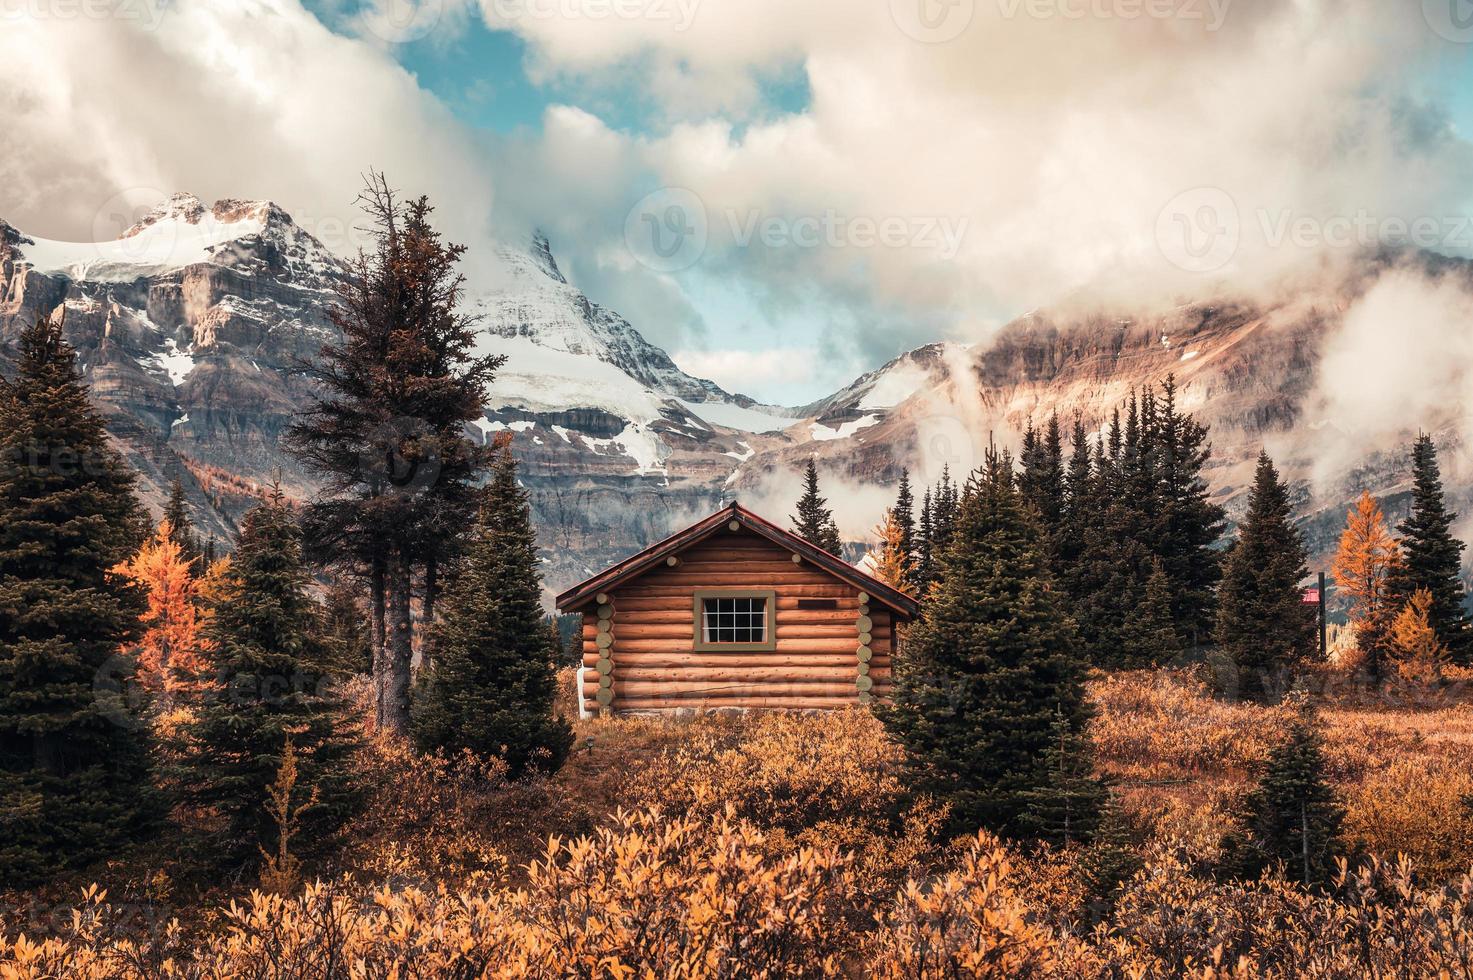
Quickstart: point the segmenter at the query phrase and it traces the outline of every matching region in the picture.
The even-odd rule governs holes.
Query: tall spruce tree
[[[1094,774],[1094,756],[1090,739],[1062,712],[1056,712],[1044,758],[1044,779],[1041,785],[1023,794],[1025,808],[1019,818],[1019,825],[1033,837],[1059,845],[1086,843],[1093,839],[1110,794],[1107,784]]]
[[[1307,577],[1306,552],[1299,533],[1292,523],[1288,494],[1271,459],[1264,451],[1260,456],[1238,542],[1228,556],[1219,598],[1216,641],[1237,669],[1239,691],[1245,696],[1260,697],[1281,690],[1290,668],[1316,647],[1315,611],[1302,601],[1302,584]]]
[[[805,469],[804,478],[804,491],[797,504],[797,512],[792,518],[795,533],[806,541],[834,555],[841,555],[842,544],[835,521],[825,499],[819,492],[818,476],[815,461],[810,458]]]
[[[531,768],[554,772],[566,759],[573,739],[568,721],[553,714],[557,632],[545,621],[540,602],[540,575],[527,491],[518,483],[515,458],[504,445],[494,464],[490,482],[457,577],[445,601],[441,620],[430,629],[430,667],[423,673],[413,710],[413,735],[423,751],[469,749],[481,755],[503,757],[514,777]]]
[[[1238,826],[1224,841],[1224,864],[1242,876],[1255,877],[1281,861],[1288,876],[1307,885],[1328,883],[1336,871],[1336,858],[1344,852],[1341,833],[1344,811],[1327,780],[1322,738],[1312,717],[1307,714],[1293,721],[1286,740],[1272,751],[1258,784],[1242,803],[1236,815]]]
[[[885,724],[904,746],[920,783],[951,802],[954,815],[963,827],[985,826],[1006,832],[1031,833],[1024,816],[1037,802],[1034,793],[1051,785],[1047,756],[1062,717],[1066,732],[1079,733],[1088,716],[1083,686],[1086,667],[1079,655],[1074,628],[1050,582],[1041,533],[1014,486],[1011,460],[990,451],[984,469],[969,482],[955,521],[953,542],[940,556],[940,572],[919,621],[910,630],[905,666],[898,678],[893,706],[883,711]]]
[[[16,887],[105,856],[145,833],[153,816],[146,728],[108,688],[132,675],[132,663],[119,652],[139,634],[145,595],[114,568],[131,556],[144,539],[146,517],[134,493],[134,475],[109,446],[102,419],[90,405],[70,346],[64,339],[64,310],[51,320],[41,320],[20,333],[16,380],[0,380],[0,881]]]
[[[909,571],[907,575],[907,584],[913,591],[916,585],[916,564],[918,559],[914,502],[908,469],[902,469],[896,501],[891,511],[898,533],[898,547],[909,560]]]
[[[266,807],[268,790],[277,779],[288,739],[296,752],[297,788],[304,802],[315,794],[315,803],[301,813],[301,839],[308,851],[327,842],[352,809],[357,797],[351,757],[358,745],[344,700],[331,687],[328,651],[321,644],[296,522],[279,489],[275,487],[265,503],[246,514],[232,563],[204,632],[213,647],[207,657],[211,676],[193,721],[186,726],[188,749],[182,762],[179,783],[188,802],[220,817],[211,842],[227,857],[249,862],[274,842],[278,829]]]
[[[1064,526],[1067,507],[1067,482],[1061,434],[1057,415],[1052,415],[1042,432],[1034,432],[1031,421],[1024,437],[1023,451],[1020,457],[1022,468],[1018,481],[1020,493],[1037,513],[1040,526],[1045,533],[1052,560],[1057,564],[1065,530]]]
[[[1435,446],[1431,437],[1423,433],[1412,447],[1413,489],[1410,513],[1399,526],[1402,561],[1391,577],[1388,586],[1394,609],[1398,610],[1406,605],[1419,589],[1425,589],[1433,596],[1429,618],[1451,661],[1467,665],[1473,657],[1473,631],[1464,604],[1466,596],[1461,576],[1462,556],[1465,544],[1452,535],[1451,528],[1457,516],[1446,508]]]
[[[1159,539],[1156,551],[1171,586],[1173,615],[1179,637],[1193,646],[1206,641],[1214,629],[1217,588],[1223,574],[1221,556],[1216,546],[1226,527],[1224,509],[1211,501],[1203,470],[1212,458],[1207,429],[1190,414],[1181,412],[1177,405],[1177,384],[1174,376],[1168,376],[1161,386],[1160,397],[1154,407],[1152,444],[1156,460],[1159,504],[1161,508]]]
[[[948,547],[953,531],[959,505],[959,488],[953,480],[949,470],[949,464],[943,464],[940,478],[932,493],[932,538],[933,560],[939,561],[940,556]]]
[[[1139,668],[1160,667],[1172,662],[1183,652],[1172,615],[1170,586],[1160,560],[1155,558],[1138,606],[1132,615],[1126,617],[1121,639],[1122,643],[1121,658],[1124,666]]]
[[[307,513],[309,552],[318,564],[359,563],[368,569],[374,652],[375,717],[381,729],[397,733],[407,729],[414,622],[411,611],[418,583],[424,620],[433,620],[440,570],[451,559],[463,528],[474,518],[475,484],[486,460],[486,451],[467,436],[465,426],[483,414],[486,390],[505,357],[475,354],[474,318],[459,311],[464,280],[456,270],[465,248],[444,242],[431,223],[433,209],[425,198],[401,201],[381,174],[371,174],[360,200],[373,224],[375,249],[360,253],[329,314],[344,340],[324,347],[319,362],[309,368],[325,394],[288,430],[288,447],[324,480],[324,491]]]
[[[167,521],[171,529],[170,539],[179,547],[183,560],[193,563],[195,574],[203,573],[202,562],[203,550],[199,538],[190,519],[187,501],[181,480],[177,477],[171,482],[169,498],[163,513],[162,521]]]
[[[364,606],[355,581],[339,574],[328,583],[319,611],[319,638],[327,653],[327,663],[331,673],[341,676],[370,673],[372,666],[371,640],[364,613]]]
[[[917,596],[924,599],[929,584],[934,578],[935,567],[934,552],[934,532],[933,509],[930,487],[923,492],[923,499],[916,532],[916,564]]]

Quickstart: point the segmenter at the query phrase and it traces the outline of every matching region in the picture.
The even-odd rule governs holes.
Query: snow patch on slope
[[[755,433],[780,431],[798,423],[801,419],[773,415],[756,408],[747,408],[728,402],[706,402],[698,403],[677,399],[682,407],[692,414],[704,420],[726,428]]]
[[[639,425],[630,423],[618,435],[604,439],[599,439],[583,436],[583,441],[596,452],[603,454],[608,450],[616,450],[634,460],[640,475],[660,474],[665,475],[667,471],[663,463],[670,451],[656,435]]]
[[[205,212],[192,221],[181,215],[156,221],[140,228],[136,233],[114,241],[91,243],[64,242],[38,238],[20,246],[23,260],[39,273],[95,282],[128,282],[173,271],[210,260],[214,249],[239,238],[262,233],[265,228],[265,220],[259,214],[224,222],[209,212]]]
[[[810,428],[811,438],[816,441],[828,441],[849,438],[862,429],[878,424],[880,418],[873,414],[867,414],[861,418],[843,423],[835,429],[817,422],[813,423]]]
[[[183,383],[195,366],[196,362],[192,353],[180,349],[177,342],[172,337],[164,340],[165,349],[148,360],[148,366],[166,373],[175,387]]]
[[[870,389],[859,402],[857,407],[862,410],[885,409],[892,408],[909,398],[928,384],[931,376],[929,370],[908,359],[899,362],[879,376]]]
[[[476,353],[501,353],[508,357],[507,363],[498,372],[489,390],[491,408],[514,408],[536,413],[560,412],[578,408],[601,409],[642,426],[661,416],[662,398],[613,365],[586,355],[546,347],[526,337],[489,336],[482,334]]]

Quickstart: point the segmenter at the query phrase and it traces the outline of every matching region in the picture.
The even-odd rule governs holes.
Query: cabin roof
[[[734,520],[750,531],[800,556],[833,576],[871,595],[872,599],[886,606],[905,619],[914,619],[919,607],[915,599],[858,569],[850,564],[733,502],[728,506],[599,573],[559,595],[555,603],[561,611],[570,612],[586,604],[598,594],[660,566],[668,556],[710,537]]]

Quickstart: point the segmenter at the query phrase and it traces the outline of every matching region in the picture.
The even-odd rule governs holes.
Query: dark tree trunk
[[[387,687],[388,659],[386,645],[386,566],[382,557],[376,557],[371,561],[370,574],[371,636],[370,643],[374,697],[374,721],[377,728],[382,730],[385,725],[385,692]]]
[[[434,613],[438,592],[438,559],[432,552],[425,560],[424,585],[423,622],[426,626],[434,621]]]
[[[382,729],[395,734],[407,733],[409,717],[408,707],[412,656],[412,623],[411,619],[413,574],[410,557],[402,551],[393,560],[390,574],[388,631],[382,707]]]

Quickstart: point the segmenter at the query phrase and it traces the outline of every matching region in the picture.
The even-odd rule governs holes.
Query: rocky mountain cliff
[[[934,344],[908,352],[829,397],[795,410],[762,405],[685,373],[618,314],[593,302],[564,278],[545,237],[466,258],[476,285],[468,301],[480,318],[481,349],[509,356],[475,437],[511,430],[547,555],[546,580],[553,593],[736,496],[781,521],[792,501],[795,470],[817,455],[845,531],[856,538],[875,523],[903,466],[922,483],[975,466],[989,441],[1014,445],[1020,428],[1054,413],[1097,430],[1130,390],[1176,374],[1184,403],[1211,424],[1216,457],[1210,474],[1216,494],[1234,510],[1259,447],[1266,444],[1294,483],[1310,538],[1320,550],[1332,544],[1348,499],[1363,485],[1386,497],[1394,514],[1407,478],[1397,438],[1368,438],[1336,418],[1338,378],[1347,325],[1366,298],[1394,276],[1473,289],[1467,264],[1418,256],[1369,255],[1346,272],[1271,299],[1222,299],[1160,311],[1104,311],[1078,303],[1021,317],[984,345]],[[271,202],[218,201],[212,206],[179,194],[112,242],[75,244],[42,240],[0,222],[0,368],[6,364],[21,326],[64,304],[68,333],[118,444],[143,475],[144,495],[157,508],[171,479],[183,479],[200,525],[223,540],[264,484],[278,478],[296,496],[313,493],[312,478],[282,451],[279,437],[313,392],[301,368],[335,332],[327,313],[346,268],[338,258]],[[1473,513],[1473,466],[1465,466],[1462,404],[1452,399],[1439,411],[1410,412],[1402,425],[1438,432],[1457,504]]]

